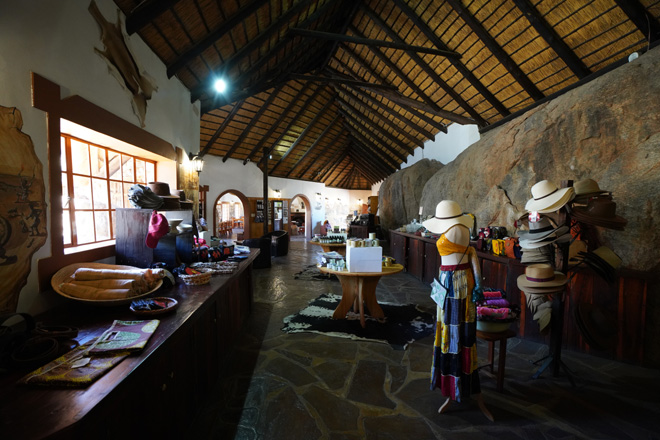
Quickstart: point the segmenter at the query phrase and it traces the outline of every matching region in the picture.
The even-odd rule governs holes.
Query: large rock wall
[[[660,48],[656,48],[625,65],[530,111],[503,125],[486,132],[479,141],[462,152],[454,161],[438,170],[425,184],[421,197],[425,215],[432,214],[437,203],[445,198],[455,200],[467,211],[476,214],[478,226],[503,225],[512,230],[513,221],[524,213],[524,205],[531,196],[530,189],[534,183],[546,178],[559,184],[562,180],[592,178],[604,189],[612,191],[617,205],[617,213],[629,220],[625,231],[600,230],[602,240],[622,257],[624,266],[644,271],[660,268],[660,97]],[[419,191],[419,180],[425,176],[413,166],[391,176],[381,185],[380,202],[385,206],[404,204],[407,217],[403,219],[397,211],[381,210],[381,223],[388,228],[399,226],[416,217],[419,207],[410,214],[409,199]]]
[[[386,229],[395,229],[403,224],[408,223],[414,218],[419,219],[419,208],[421,204],[422,193],[427,182],[443,167],[442,163],[435,160],[423,159],[411,166],[395,173],[383,182],[379,190],[379,215],[382,227]]]

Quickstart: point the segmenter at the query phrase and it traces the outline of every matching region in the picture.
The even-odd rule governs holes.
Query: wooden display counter
[[[80,331],[76,340],[82,344],[102,334],[114,320],[160,319],[160,325],[142,352],[128,357],[86,389],[48,388],[16,385],[16,381],[35,368],[8,373],[0,377],[0,437],[4,440],[14,439],[61,438],[185,438],[189,424],[211,390],[219,374],[221,362],[238,335],[252,307],[253,295],[252,262],[260,251],[252,250],[249,258],[241,262],[239,267],[232,275],[214,275],[209,284],[197,286],[178,285],[169,289],[162,289],[154,295],[174,297],[180,305],[173,313],[146,317],[132,315],[127,305],[114,307],[90,307],[71,301],[34,320],[78,327]]]

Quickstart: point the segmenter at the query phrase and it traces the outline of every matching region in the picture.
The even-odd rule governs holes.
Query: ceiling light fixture
[[[227,89],[227,84],[225,80],[221,78],[220,78],[215,81],[214,85],[214,89],[219,93],[224,93]]]

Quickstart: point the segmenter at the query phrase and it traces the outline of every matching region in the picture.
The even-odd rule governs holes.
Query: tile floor
[[[547,370],[538,380],[530,378],[537,368],[532,362],[547,354],[547,346],[513,338],[509,340],[504,393],[496,392],[494,379],[481,370],[482,389],[486,404],[495,418],[494,424],[487,420],[472,401],[453,405],[446,414],[437,414],[437,409],[444,400],[439,390],[431,391],[428,387],[433,335],[416,342],[400,352],[387,345],[371,342],[361,342],[313,334],[286,334],[281,331],[283,318],[296,312],[323,292],[342,293],[338,281],[296,281],[292,275],[315,262],[317,249],[303,241],[292,240],[288,256],[274,258],[272,268],[255,270],[255,305],[245,331],[226,361],[221,376],[209,400],[190,427],[190,438],[203,439],[491,439],[660,439],[660,371],[630,365],[578,353],[564,351],[563,359],[575,374],[575,387],[564,377],[552,377]],[[403,273],[381,279],[377,292],[379,301],[415,303],[428,310],[434,310],[429,287],[407,274]],[[480,364],[485,363],[487,349],[485,343],[479,343]]]

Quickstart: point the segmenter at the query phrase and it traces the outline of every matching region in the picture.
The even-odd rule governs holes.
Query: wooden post
[[[269,222],[269,214],[268,207],[269,209],[268,188],[268,170],[269,150],[266,146],[263,149],[263,156],[262,160],[263,170],[263,191],[264,213],[264,221],[263,234],[265,235],[269,230],[268,224]]]

